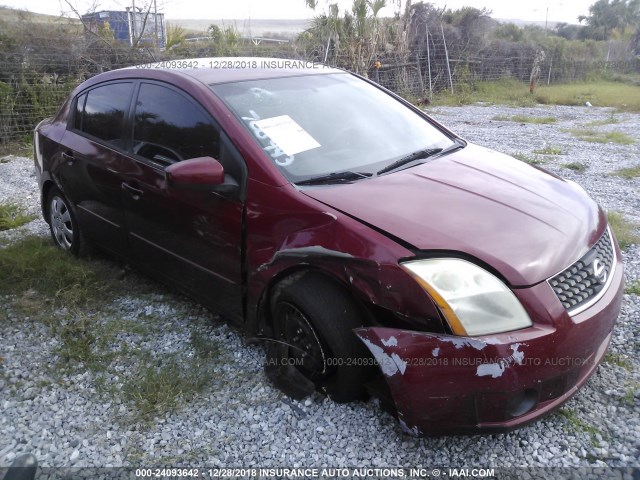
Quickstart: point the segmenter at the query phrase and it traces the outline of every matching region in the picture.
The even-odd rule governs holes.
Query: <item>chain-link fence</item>
[[[264,56],[317,61],[327,60],[332,65],[349,69],[354,60],[338,53],[328,56],[324,53],[325,46],[310,47],[295,41],[284,43],[238,38],[223,47],[207,36],[191,42],[184,41],[166,52],[148,47],[133,48],[96,33],[86,32],[80,22],[61,22],[54,24],[23,23],[0,24],[0,144],[28,141],[35,125],[42,119],[54,114],[72,89],[85,79],[103,71],[161,60],[218,56]],[[427,35],[418,48],[404,49],[401,53],[388,48],[359,64],[368,65],[358,71],[398,94],[418,99],[429,97],[438,91],[468,88],[477,82],[511,78],[528,83],[535,72],[536,82],[544,84],[580,80],[597,73],[640,71],[640,61],[608,51],[609,59],[596,57],[585,60],[560,59],[552,52],[546,55],[530,45],[517,49],[488,49],[481,55],[470,55],[459,49],[448,48],[446,30],[442,29],[438,34]]]

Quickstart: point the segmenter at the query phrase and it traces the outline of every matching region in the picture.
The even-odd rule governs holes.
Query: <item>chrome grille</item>
[[[587,308],[601,296],[609,285],[615,263],[615,252],[611,235],[608,228],[597,243],[578,261],[563,271],[548,280],[549,284],[567,311],[571,314],[576,314]]]

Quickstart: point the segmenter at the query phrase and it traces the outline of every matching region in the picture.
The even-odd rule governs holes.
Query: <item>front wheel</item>
[[[84,252],[85,248],[84,241],[77,221],[69,206],[69,202],[63,194],[56,188],[52,188],[49,193],[47,203],[48,220],[52,237],[57,246],[76,255]]]
[[[337,402],[347,402],[365,397],[364,382],[370,375],[370,355],[352,330],[364,325],[359,307],[343,287],[323,276],[306,274],[293,281],[286,281],[276,287],[272,296],[271,305],[276,348],[268,348],[267,362],[283,366],[279,371],[279,376],[269,375],[273,382],[287,393],[295,397],[305,381]]]

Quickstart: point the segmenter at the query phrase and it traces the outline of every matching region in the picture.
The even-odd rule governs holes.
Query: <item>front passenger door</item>
[[[200,299],[204,303],[231,319],[238,320],[242,318],[241,290],[242,280],[242,229],[243,207],[241,190],[231,195],[218,194],[208,190],[181,190],[167,188],[164,169],[173,163],[192,158],[209,156],[221,161],[226,171],[242,184],[246,173],[243,160],[213,119],[196,101],[181,91],[160,83],[145,82],[140,84],[134,100],[132,156],[122,176],[123,201],[133,258],[139,265]]]

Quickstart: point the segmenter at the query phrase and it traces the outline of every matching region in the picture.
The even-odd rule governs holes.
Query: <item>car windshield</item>
[[[267,79],[212,85],[213,90],[242,121],[271,159],[291,182],[311,184],[317,179],[333,183],[340,181],[354,181],[386,172],[421,159],[453,146],[453,140],[412,110],[380,89],[350,74],[339,73]]]

